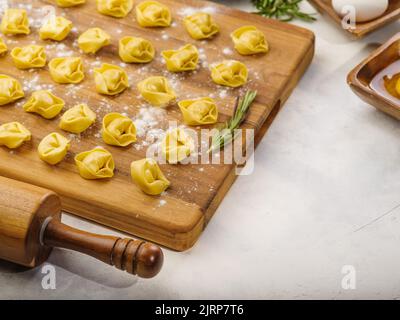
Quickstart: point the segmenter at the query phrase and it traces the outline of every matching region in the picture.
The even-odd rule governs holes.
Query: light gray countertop
[[[42,269],[27,270],[5,262],[0,262],[0,298],[98,298],[131,299],[175,298],[179,299],[202,298],[324,298],[400,298],[400,195],[400,123],[364,103],[353,94],[346,84],[346,74],[378,45],[386,41],[400,29],[398,21],[361,40],[353,41],[329,21],[317,15],[318,21],[311,24],[295,22],[313,30],[317,36],[315,60],[256,150],[254,175],[239,177],[198,242],[191,250],[181,253],[165,250],[165,265],[159,276],[150,280],[139,279],[97,262],[92,258],[57,248],[47,262],[56,268],[56,290],[42,290]],[[342,289],[342,268],[347,265],[353,266],[356,273],[356,289],[348,290]],[[63,222],[88,230],[115,234],[115,232],[66,215]],[[224,1],[243,9],[250,9],[249,1]]]

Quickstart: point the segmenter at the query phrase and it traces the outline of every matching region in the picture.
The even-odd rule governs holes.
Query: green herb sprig
[[[234,139],[235,135],[235,129],[238,129],[245,119],[248,113],[250,107],[257,95],[257,91],[252,91],[248,90],[242,98],[238,97],[236,100],[236,103],[234,113],[232,117],[212,138],[211,146],[208,151],[209,153],[217,149],[222,149],[225,145],[229,143]]]
[[[311,14],[305,13],[301,11],[299,5],[302,0],[252,0],[253,5],[255,6],[258,11],[254,13],[270,18],[274,18],[279,20],[288,22],[296,18],[309,22],[315,21],[317,19]]]

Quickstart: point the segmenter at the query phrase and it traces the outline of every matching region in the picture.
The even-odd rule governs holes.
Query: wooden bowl
[[[400,33],[398,33],[386,43],[377,49],[368,57],[350,72],[347,78],[347,81],[352,90],[364,101],[382,111],[400,120],[400,100],[390,96],[389,94],[383,94],[375,90],[371,86],[371,82],[378,73],[393,63],[400,60]]]
[[[382,27],[387,24],[396,20],[400,18],[400,0],[390,0],[389,7],[385,13],[380,17],[374,20],[367,22],[357,23],[355,29],[344,29],[342,26],[342,19],[336,12],[333,8],[332,4],[332,0],[309,0],[309,3],[313,5],[317,10],[323,14],[327,14],[338,26],[349,34],[357,38],[360,38]]]

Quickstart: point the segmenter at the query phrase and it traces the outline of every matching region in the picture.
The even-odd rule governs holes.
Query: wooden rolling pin
[[[113,266],[144,278],[151,278],[158,274],[163,264],[163,254],[160,248],[156,245],[139,240],[128,239],[94,234],[78,230],[61,223],[61,200],[54,192],[28,184],[5,178],[0,176],[0,259],[6,260],[29,267],[36,267],[47,259],[53,247],[60,247],[84,253]]]

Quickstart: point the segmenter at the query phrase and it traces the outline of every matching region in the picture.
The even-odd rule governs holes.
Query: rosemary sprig
[[[235,137],[235,130],[242,124],[246,117],[248,113],[250,107],[257,95],[257,91],[252,91],[248,90],[242,98],[237,97],[236,102],[234,113],[232,117],[212,138],[211,146],[208,151],[209,153],[217,149],[221,149],[227,144],[231,142]]]
[[[299,5],[302,0],[252,0],[253,5],[255,6],[258,11],[254,12],[265,17],[274,18],[279,20],[288,22],[296,18],[309,22],[315,21],[317,19],[311,14],[305,13],[301,11]]]

